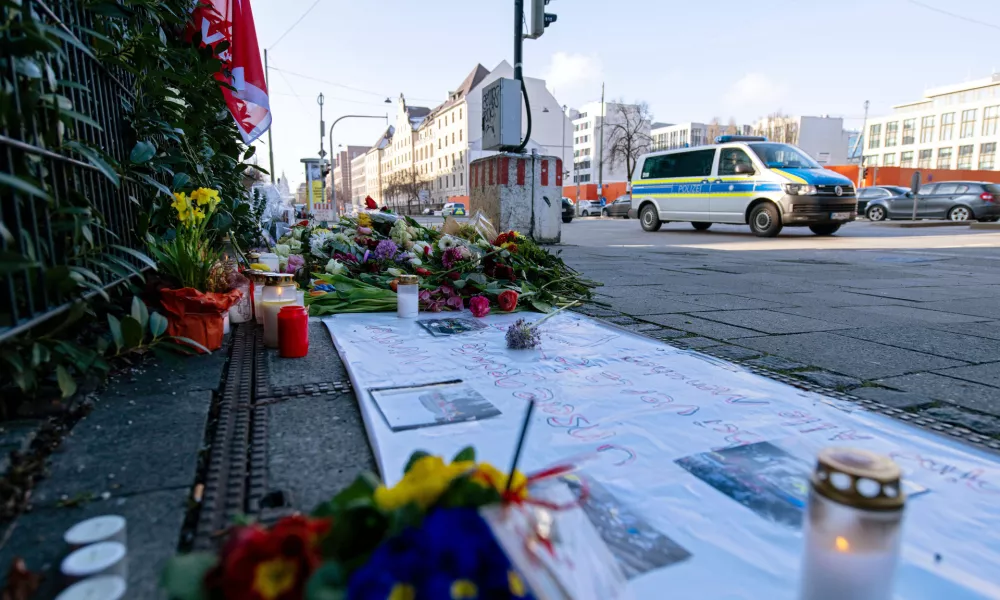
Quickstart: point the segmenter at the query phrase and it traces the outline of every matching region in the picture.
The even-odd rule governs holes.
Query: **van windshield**
[[[765,165],[769,168],[789,168],[812,169],[821,169],[822,167],[806,154],[794,146],[781,143],[752,143],[748,145]]]

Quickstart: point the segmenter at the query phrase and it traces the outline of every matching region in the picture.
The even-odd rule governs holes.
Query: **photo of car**
[[[950,181],[931,183],[921,186],[915,196],[909,191],[901,195],[879,196],[868,200],[864,213],[871,221],[880,221],[888,219],[911,219],[916,204],[916,219],[946,219],[952,221],[971,221],[990,222],[1000,220],[1000,184],[972,181]]]
[[[447,202],[444,206],[441,212],[441,216],[462,216],[466,215],[466,209],[464,204],[457,202]]]
[[[586,200],[579,200],[576,204],[577,215],[585,217],[590,216],[598,216],[600,213],[600,207],[598,203]]]

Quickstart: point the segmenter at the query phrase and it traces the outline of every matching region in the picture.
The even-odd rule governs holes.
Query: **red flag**
[[[254,20],[249,0],[200,0],[194,7],[192,12],[193,24],[201,34],[203,45],[215,47],[223,41],[229,42],[229,46],[216,55],[223,62],[220,72],[215,75],[216,79],[235,88],[220,86],[227,105],[237,124],[244,142],[248,144],[260,137],[270,126],[271,120],[267,87],[255,30]]]

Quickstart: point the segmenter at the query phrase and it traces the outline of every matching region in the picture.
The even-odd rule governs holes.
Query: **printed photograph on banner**
[[[812,464],[769,442],[761,442],[714,452],[706,452],[685,457],[674,461],[680,466],[709,485],[766,519],[789,527],[800,528],[809,490],[809,478],[813,468]]]
[[[438,319],[429,319],[419,320],[418,323],[431,335],[435,337],[443,337],[477,331],[485,328],[487,326],[475,319],[463,318],[442,318]]]
[[[573,474],[562,478],[577,497],[586,492],[586,499],[581,507],[619,564],[627,579],[632,579],[645,573],[677,563],[690,557],[691,553],[676,542],[656,529],[624,505],[606,488],[592,478]]]
[[[792,440],[784,440],[782,444],[791,444],[791,452],[770,442],[761,442],[714,452],[701,453],[678,459],[677,464],[706,483],[768,520],[794,528],[801,527],[810,486],[810,480],[815,464],[804,458],[810,451],[804,447],[800,447]],[[930,491],[925,486],[905,478],[901,483],[904,492],[912,499]]]
[[[481,420],[501,415],[501,411],[468,384],[461,381],[454,381],[413,386],[386,388],[373,388],[369,390],[375,402],[390,428],[394,432],[454,423]]]

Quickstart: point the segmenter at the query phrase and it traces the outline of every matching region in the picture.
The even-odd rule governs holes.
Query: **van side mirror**
[[[735,174],[740,174],[751,175],[755,172],[752,166],[740,163],[736,165],[734,170]]]

